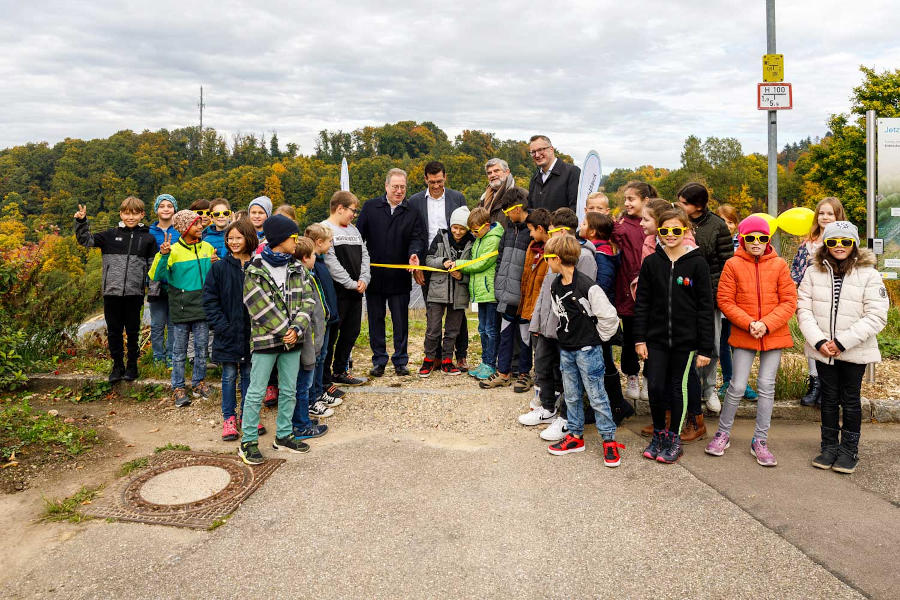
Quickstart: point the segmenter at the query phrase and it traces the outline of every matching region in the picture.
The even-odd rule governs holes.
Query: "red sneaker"
[[[452,375],[457,375],[461,374],[460,369],[454,364],[450,358],[446,358],[442,360],[441,367],[441,371],[447,374]]]
[[[613,440],[609,441],[604,441],[603,444],[604,464],[608,467],[616,467],[620,464],[621,460],[618,450],[620,448],[624,449],[625,448],[624,444],[619,443]]]
[[[266,390],[266,394],[263,403],[264,406],[270,408],[276,406],[278,402],[278,394],[279,392],[277,386],[267,386]]]
[[[584,439],[576,437],[568,433],[564,439],[548,447],[548,451],[552,454],[557,455],[562,455],[575,452],[582,452],[585,448]]]
[[[429,376],[434,369],[434,360],[432,359],[425,358],[421,367],[418,372],[419,377],[425,378]]]
[[[222,434],[222,441],[233,441],[238,439],[238,433],[236,425],[236,417],[232,416],[224,421],[223,425]]]

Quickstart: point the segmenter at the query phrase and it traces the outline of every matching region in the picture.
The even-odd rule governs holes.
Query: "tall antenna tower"
[[[200,89],[200,102],[198,103],[200,120],[200,133],[202,137],[203,125],[203,110],[205,106],[203,99],[203,88],[201,84]]]

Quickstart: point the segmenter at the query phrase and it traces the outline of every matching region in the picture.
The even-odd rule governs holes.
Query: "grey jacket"
[[[527,248],[531,240],[529,229],[525,223],[509,223],[505,230],[498,249],[498,256],[495,277],[495,295],[498,305],[497,311],[502,313],[511,307],[517,307],[521,299],[521,282]]]
[[[558,277],[557,273],[548,272],[543,281],[529,326],[529,333],[537,334],[550,339],[557,339],[557,330],[559,319],[552,309],[551,292],[550,288],[553,281]],[[597,272],[596,259],[591,251],[582,244],[580,255],[576,265],[576,270],[596,280]]]
[[[466,309],[469,299],[468,286],[469,276],[464,274],[461,279],[457,280],[448,273],[436,272],[430,272],[430,281],[427,289],[426,302],[445,304],[452,304],[454,309]],[[473,242],[470,234],[463,238],[465,244],[461,250],[456,250],[451,246],[447,230],[441,228],[432,242],[425,260],[426,267],[443,268],[443,264],[447,259],[460,263],[470,259]]]
[[[95,247],[100,249],[102,254],[102,296],[144,296],[148,272],[157,250],[156,240],[147,227],[142,224],[130,229],[123,224],[100,233],[91,233],[87,219],[75,219],[75,233],[78,243],[88,248]]]
[[[304,333],[301,342],[301,368],[308,371],[314,369],[316,364],[316,359],[322,348],[327,324],[324,305],[325,300],[320,293],[318,284],[314,281],[310,271],[304,267],[305,274],[313,286],[314,307],[310,311],[310,325]]]

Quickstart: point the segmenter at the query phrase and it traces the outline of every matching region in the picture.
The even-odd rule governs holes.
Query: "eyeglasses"
[[[768,243],[770,239],[770,235],[760,234],[748,234],[741,236],[745,242],[750,243]]]
[[[503,214],[508,216],[511,212],[517,208],[520,208],[524,205],[520,203],[521,204],[516,204],[502,210]]]
[[[202,217],[204,216],[208,216],[211,212],[209,210],[205,210],[201,209],[199,210],[194,210],[193,212]]]
[[[550,234],[554,233],[558,231],[562,231],[564,230],[569,231],[572,229],[569,227],[560,226],[562,227],[557,227],[549,229],[546,233]]]
[[[293,234],[289,236],[292,239],[296,241],[299,237],[299,234]]]
[[[359,210],[358,208],[342,207],[343,208],[350,211],[355,216],[359,214]]]
[[[545,254],[543,255],[543,259],[546,261],[548,261],[553,258],[559,258],[558,255],[550,253],[551,254]]]
[[[231,210],[226,210],[222,211],[215,211],[210,213],[210,215],[217,218],[220,217],[226,217],[231,216],[232,212]]]
[[[678,237],[683,236],[686,230],[686,227],[660,227],[656,230],[660,236],[667,236],[672,235]]]
[[[843,247],[851,247],[855,244],[855,240],[851,238],[829,238],[824,241],[825,245],[829,248],[834,248],[839,245]]]
[[[529,152],[531,156],[535,156],[543,153],[549,149],[553,147],[550,146],[544,146],[546,147],[539,148],[532,150]]]

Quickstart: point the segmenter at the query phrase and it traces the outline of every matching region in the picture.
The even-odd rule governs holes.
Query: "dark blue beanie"
[[[299,230],[297,224],[289,218],[283,215],[277,214],[263,221],[263,230],[267,244],[273,249],[292,235],[299,235]]]

